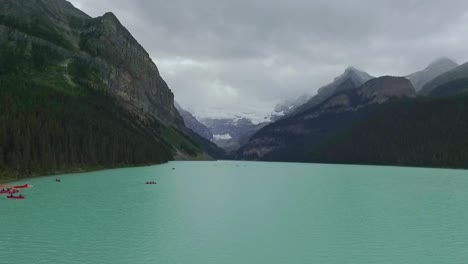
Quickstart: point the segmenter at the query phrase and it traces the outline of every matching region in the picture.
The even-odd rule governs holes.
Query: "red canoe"
[[[17,186],[13,186],[13,188],[18,189],[28,188],[30,186],[27,184],[23,184],[25,185]]]
[[[15,196],[11,195],[6,197],[9,199],[11,199],[24,200],[25,198],[26,197],[19,195],[21,196]]]
[[[12,194],[17,193],[20,191],[16,189],[10,189],[8,190],[0,190],[0,194]]]

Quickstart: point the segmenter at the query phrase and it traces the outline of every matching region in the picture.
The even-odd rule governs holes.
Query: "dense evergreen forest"
[[[195,156],[202,152],[191,139],[172,128],[163,125],[156,121],[140,121],[119,106],[117,101],[104,90],[99,89],[97,77],[92,88],[87,85],[94,77],[93,68],[78,58],[68,65],[60,64],[63,60],[59,52],[45,45],[40,45],[28,42],[4,42],[0,46],[0,180],[33,175],[111,167],[161,163],[172,159],[176,148]]]
[[[311,119],[305,119],[301,116],[280,120],[261,132],[262,139],[254,149],[259,151],[273,149],[260,157],[260,160],[269,161],[303,162],[349,164],[386,165],[428,167],[468,168],[468,93],[442,97],[423,97],[399,99],[394,99],[382,104],[373,104],[355,111],[346,111],[323,114]],[[252,150],[253,156],[257,153]],[[286,129],[276,129],[281,127]]]
[[[325,138],[319,146],[310,149],[305,160],[309,162],[355,164],[437,167],[468,168],[468,94],[453,97],[437,98],[422,98],[392,102],[373,107],[369,116],[369,109],[364,112],[368,118],[355,122],[338,133]],[[355,114],[360,115],[365,114],[358,112]]]

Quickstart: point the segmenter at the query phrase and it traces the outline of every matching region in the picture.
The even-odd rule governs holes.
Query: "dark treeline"
[[[438,97],[445,96],[451,96],[468,92],[468,78],[462,78],[451,81],[450,81],[440,86],[433,90],[430,94],[432,96],[440,96]]]
[[[65,1],[8,1],[0,9],[0,181],[14,177],[111,167],[161,163],[177,157],[192,158],[207,157],[201,148],[206,148],[213,154],[224,154],[210,141],[192,137],[181,124],[171,106],[173,99],[166,84],[159,75],[146,52],[116,18],[109,14],[94,20]],[[139,97],[139,89],[147,91],[149,103]],[[126,90],[122,97],[121,88]],[[118,79],[125,74],[124,80]]]
[[[135,126],[135,122],[129,122],[135,118],[124,111],[108,97],[96,91],[89,90],[79,95],[72,95],[32,82],[0,78],[0,174],[7,176],[54,173],[66,170],[72,170],[142,164],[161,163],[172,159],[171,154],[165,146],[159,142],[153,131],[143,127]]]
[[[307,160],[311,162],[357,164],[389,165],[439,167],[468,168],[468,95],[461,95],[457,97],[443,98],[421,98],[413,100],[406,100],[387,103],[373,108],[370,117],[354,123],[339,133],[325,139],[317,147],[310,149]]]
[[[143,124],[134,116],[123,110],[114,99],[102,90],[90,88],[83,84],[87,73],[79,74],[75,73],[81,68],[63,66],[64,59],[55,48],[33,42],[10,40],[7,34],[0,44],[0,178],[7,178],[96,168],[161,163],[172,159],[172,142],[163,140],[162,134],[175,137],[176,132],[161,125],[155,121]],[[196,152],[196,148],[188,146],[192,151]],[[183,142],[179,144],[191,145]],[[77,63],[71,62],[72,66]]]

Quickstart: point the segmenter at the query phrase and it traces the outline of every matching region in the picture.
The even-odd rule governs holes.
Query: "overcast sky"
[[[330,82],[348,66],[354,66],[375,76],[384,75],[405,75],[422,69],[434,59],[445,56],[462,63],[468,60],[468,1],[463,0],[298,0],[70,0],[74,5],[94,17],[112,11],[149,53],[182,106],[196,113],[248,111],[270,112],[278,101],[305,93],[315,93],[319,87]]]

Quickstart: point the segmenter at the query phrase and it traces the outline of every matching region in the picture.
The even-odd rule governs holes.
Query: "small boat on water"
[[[59,179],[54,180],[57,182],[61,182],[61,180]]]
[[[0,190],[0,194],[12,194],[17,193],[20,191],[16,189],[6,188],[8,189],[2,189]]]
[[[23,189],[33,187],[33,186],[28,184],[24,184],[24,185],[13,186],[5,185],[0,185],[0,188],[3,189]]]
[[[15,196],[11,194],[10,195],[6,197],[9,199],[24,200],[25,198],[23,195]]]
[[[155,181],[150,181],[152,182],[148,181],[144,184],[150,185],[153,184],[157,184],[157,182]]]
[[[23,184],[25,185],[15,186],[11,187],[14,189],[22,189],[27,188],[30,186],[27,184]]]

